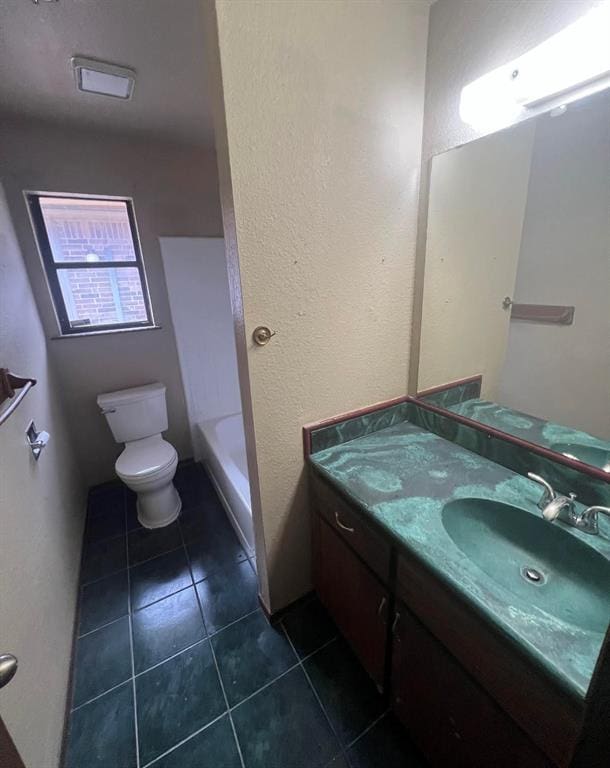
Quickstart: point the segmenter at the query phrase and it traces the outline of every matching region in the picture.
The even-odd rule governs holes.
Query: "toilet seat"
[[[174,470],[177,463],[177,452],[172,445],[158,435],[127,443],[123,451],[116,461],[115,468],[118,476],[128,484],[134,481],[147,481],[164,474],[170,469]]]

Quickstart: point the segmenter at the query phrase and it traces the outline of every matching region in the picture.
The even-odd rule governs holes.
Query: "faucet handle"
[[[605,514],[610,517],[610,508],[598,505],[594,505],[584,510],[578,518],[577,527],[588,533],[597,534],[599,530],[598,525],[598,514],[600,513]]]
[[[544,509],[550,502],[555,500],[557,497],[556,493],[550,484],[542,477],[531,472],[528,472],[527,477],[545,488],[543,495],[538,503],[539,509]]]

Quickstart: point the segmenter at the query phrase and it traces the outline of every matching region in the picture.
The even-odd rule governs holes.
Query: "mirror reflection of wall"
[[[432,159],[418,386],[419,392],[481,373],[481,394],[465,403],[450,403],[453,410],[610,472],[610,94],[605,92],[450,151]],[[505,296],[513,301],[509,307],[502,306]]]

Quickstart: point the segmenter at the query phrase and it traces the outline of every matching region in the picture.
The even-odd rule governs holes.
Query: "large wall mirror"
[[[423,401],[550,451],[565,463],[577,462],[582,469],[610,481],[610,95],[606,91],[439,155],[432,159],[421,324],[421,338],[417,390]]]

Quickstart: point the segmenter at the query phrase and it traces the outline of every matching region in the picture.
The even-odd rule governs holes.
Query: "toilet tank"
[[[167,387],[159,382],[148,385],[101,394],[97,398],[97,403],[106,418],[116,442],[125,443],[159,434],[168,428],[167,412],[165,395]]]

